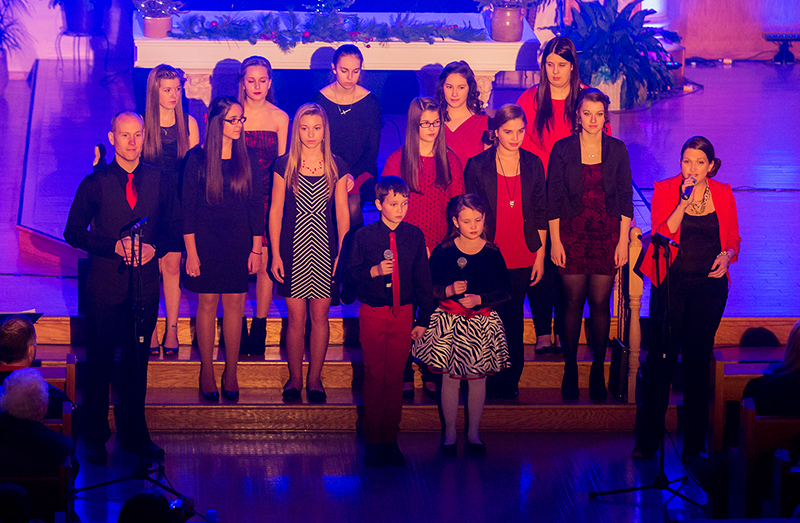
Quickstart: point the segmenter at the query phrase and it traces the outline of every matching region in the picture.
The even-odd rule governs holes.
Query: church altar
[[[491,93],[495,76],[500,71],[538,70],[537,58],[539,42],[530,26],[525,22],[522,40],[518,42],[496,42],[491,40],[464,42],[449,39],[436,41],[433,45],[426,42],[348,42],[334,43],[324,42],[302,43],[284,53],[273,41],[259,41],[254,45],[246,41],[165,38],[157,39],[144,37],[140,17],[136,17],[133,26],[136,67],[149,68],[165,63],[182,70],[186,76],[185,91],[187,98],[201,100],[208,106],[212,97],[212,76],[221,64],[229,70],[249,56],[260,55],[267,58],[274,69],[329,69],[332,52],[343,43],[355,43],[364,55],[364,70],[401,70],[422,72],[433,66],[443,66],[452,61],[466,60],[475,73],[482,100],[487,102]],[[470,25],[475,28],[484,28],[484,19],[479,13],[419,13],[414,16],[418,21],[444,21],[449,24]],[[362,20],[374,18],[379,22],[388,21],[389,15],[385,13],[357,13]],[[210,12],[192,12],[182,16],[203,15],[208,20],[232,13]],[[241,16],[256,17],[268,12],[249,11],[236,14]],[[181,20],[178,14],[173,19],[173,28]]]

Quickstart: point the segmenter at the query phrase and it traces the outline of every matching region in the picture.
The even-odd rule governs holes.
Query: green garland
[[[410,13],[393,15],[388,23],[378,23],[375,19],[363,20],[355,14],[341,13],[337,7],[319,3],[314,12],[305,13],[302,23],[299,15],[293,11],[267,14],[257,18],[234,18],[230,16],[221,16],[210,22],[203,16],[195,15],[182,18],[178,28],[168,34],[176,39],[199,39],[248,41],[254,45],[260,40],[275,42],[285,53],[300,43],[325,42],[364,42],[368,48],[371,42],[385,42],[396,40],[407,42],[427,42],[431,45],[438,39],[448,38],[464,42],[483,41],[487,39],[484,29],[477,29],[469,26],[446,25],[444,21],[434,22],[417,22]]]

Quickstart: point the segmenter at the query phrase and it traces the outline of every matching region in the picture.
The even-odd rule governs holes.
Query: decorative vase
[[[150,38],[166,38],[168,33],[172,28],[172,16],[160,17],[148,17],[144,16],[143,32],[144,36]]]
[[[105,8],[105,2],[89,0],[63,0],[62,5],[67,34],[78,35],[98,36],[104,34],[103,27],[103,23]]]
[[[523,31],[523,25],[525,18],[525,9],[521,8],[499,7],[493,6],[491,15],[490,34],[492,40],[502,42],[515,42],[521,40]]]
[[[0,97],[2,97],[7,86],[9,82],[9,77],[7,51],[4,49],[0,48]]]

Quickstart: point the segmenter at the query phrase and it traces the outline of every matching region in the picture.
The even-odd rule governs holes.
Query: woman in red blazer
[[[686,141],[681,152],[681,175],[655,184],[651,213],[653,235],[660,234],[675,242],[679,247],[670,246],[669,290],[664,281],[667,271],[666,259],[660,257],[657,277],[652,242],[645,255],[640,269],[653,283],[657,304],[651,317],[655,319],[653,340],[663,340],[650,345],[643,383],[643,398],[639,432],[632,456],[636,458],[650,457],[657,451],[668,402],[670,381],[679,351],[682,355],[686,425],[682,456],[685,461],[692,460],[705,450],[705,430],[708,424],[709,364],[715,337],[727,300],[729,281],[728,267],[738,256],[740,244],[736,206],[730,185],[713,180],[721,165],[709,140],[699,135]]]

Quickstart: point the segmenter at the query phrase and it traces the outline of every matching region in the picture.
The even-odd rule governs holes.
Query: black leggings
[[[579,341],[584,304],[588,300],[590,313],[586,331],[588,345],[593,354],[594,362],[602,367],[605,357],[610,327],[610,307],[609,302],[615,276],[578,274],[561,276],[564,294],[564,329],[562,340],[565,362],[565,371],[577,370],[577,349]]]

